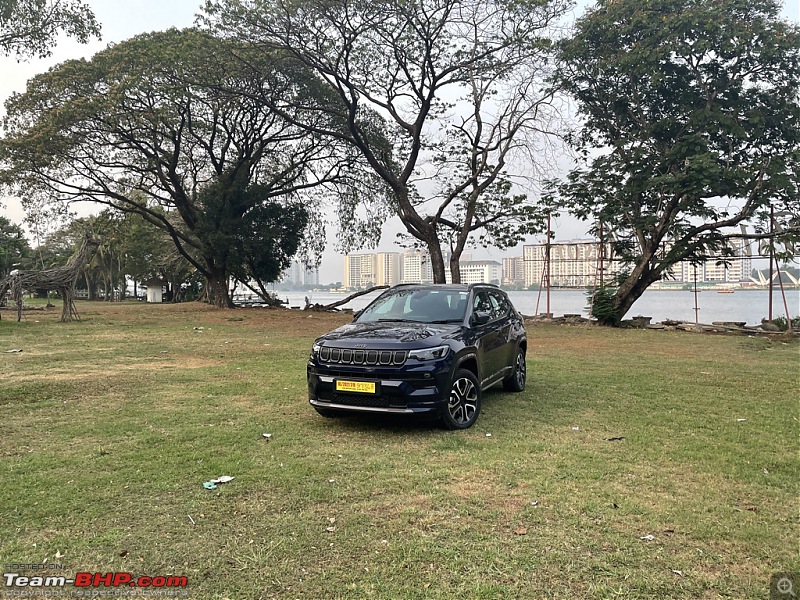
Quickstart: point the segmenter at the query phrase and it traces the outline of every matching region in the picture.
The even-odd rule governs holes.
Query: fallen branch
[[[337,307],[344,305],[356,298],[367,294],[377,290],[386,289],[391,286],[385,285],[375,286],[355,293],[350,295],[344,299],[327,305],[311,304],[306,298],[306,304],[304,308],[306,310],[318,311],[322,312],[327,311],[333,311],[337,309]]]

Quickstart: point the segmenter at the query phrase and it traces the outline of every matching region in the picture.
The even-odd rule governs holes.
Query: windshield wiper
[[[377,322],[395,322],[416,323],[421,323],[421,321],[413,320],[409,319],[395,318],[382,318],[377,320],[379,321]]]
[[[445,324],[458,323],[462,323],[464,319],[443,319],[441,320],[434,320],[429,322],[429,323],[434,324]]]

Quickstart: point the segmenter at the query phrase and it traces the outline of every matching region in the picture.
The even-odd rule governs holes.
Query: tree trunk
[[[657,271],[650,268],[649,262],[652,257],[652,253],[648,258],[641,257],[639,263],[625,281],[620,285],[615,294],[613,302],[614,311],[616,316],[616,322],[619,323],[635,302],[640,298],[650,285],[660,279],[661,271]]]
[[[431,235],[425,240],[428,248],[433,276],[433,283],[438,284],[442,284],[446,283],[446,274],[440,241],[436,235],[435,230],[433,230]]]
[[[454,251],[450,258],[450,262],[449,266],[451,274],[452,283],[461,283],[460,270],[460,262],[461,250],[456,250],[458,251]]]
[[[182,290],[180,282],[177,278],[172,280],[171,280],[169,284],[172,295],[171,296],[171,302],[176,304],[183,302],[182,294]]]
[[[88,272],[84,271],[84,277],[87,289],[87,299],[90,301],[97,301],[97,294],[96,285],[94,279]]]
[[[470,197],[470,201],[467,205],[467,209],[463,217],[464,221],[456,239],[455,248],[451,247],[450,265],[451,277],[453,283],[461,283],[460,268],[460,259],[468,240],[476,204],[479,196],[479,191],[473,187]]]
[[[123,272],[120,257],[118,254],[117,263],[117,271],[120,282],[120,286],[119,299],[120,302],[124,301],[126,297],[127,287],[127,282],[125,274]]]
[[[223,273],[215,272],[206,277],[207,294],[209,302],[218,308],[236,308],[230,296],[228,287],[229,283],[228,277]]]

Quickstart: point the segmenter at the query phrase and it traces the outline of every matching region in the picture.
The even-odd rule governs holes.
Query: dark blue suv
[[[313,345],[307,368],[309,401],[321,415],[331,417],[350,412],[367,412],[407,415],[436,415],[449,429],[464,429],[473,425],[481,410],[481,392],[501,381],[506,390],[519,392],[525,388],[527,339],[523,321],[504,292],[495,286],[485,284],[463,285],[403,285],[388,289],[355,316],[354,321],[318,338]]]

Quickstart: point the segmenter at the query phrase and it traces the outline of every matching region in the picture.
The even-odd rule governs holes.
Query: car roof
[[[439,284],[417,283],[400,283],[388,289],[404,288],[408,288],[430,290],[442,290],[465,291],[480,287],[485,287],[501,291],[497,285],[488,283],[456,284]]]

